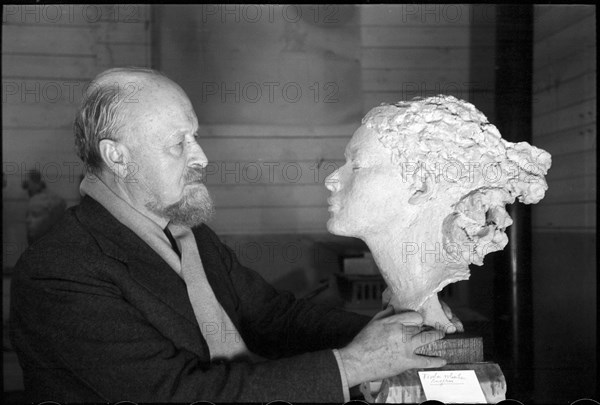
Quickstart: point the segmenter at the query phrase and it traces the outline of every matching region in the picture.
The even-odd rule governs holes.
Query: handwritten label
[[[418,373],[427,400],[435,400],[447,403],[486,403],[486,400],[474,370],[446,370],[444,371],[419,371]]]

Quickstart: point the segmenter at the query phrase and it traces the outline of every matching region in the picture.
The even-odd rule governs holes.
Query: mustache
[[[200,182],[205,178],[205,169],[203,168],[198,169],[194,168],[193,168],[189,170],[184,174],[184,179],[185,183]]]

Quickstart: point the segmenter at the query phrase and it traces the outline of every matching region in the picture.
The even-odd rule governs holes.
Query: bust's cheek
[[[372,195],[373,191],[366,188],[355,187],[347,191],[342,204],[348,209],[356,210],[360,210],[373,205],[373,199],[377,197]]]

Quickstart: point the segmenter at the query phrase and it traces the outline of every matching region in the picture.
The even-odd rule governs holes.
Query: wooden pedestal
[[[500,368],[497,363],[483,361],[483,346],[481,337],[464,334],[451,334],[440,340],[421,347],[416,351],[418,354],[443,357],[448,361],[447,365],[441,368],[429,369],[412,369],[394,377],[383,380],[375,398],[371,397],[365,399],[379,403],[419,403],[427,401],[417,371],[454,370],[474,370],[487,402],[494,404],[505,399],[506,389],[506,381]]]

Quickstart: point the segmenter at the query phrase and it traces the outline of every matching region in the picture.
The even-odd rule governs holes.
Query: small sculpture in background
[[[66,203],[63,198],[46,189],[46,184],[42,179],[39,171],[34,170],[28,173],[28,179],[22,182],[22,187],[27,190],[30,198],[28,204],[26,217],[27,239],[30,245],[48,232],[61,217],[66,208]]]
[[[22,182],[22,188],[27,190],[28,194],[30,198],[46,189],[46,185],[44,181],[43,181],[41,177],[41,173],[37,170],[33,170],[28,172],[28,179]]]

